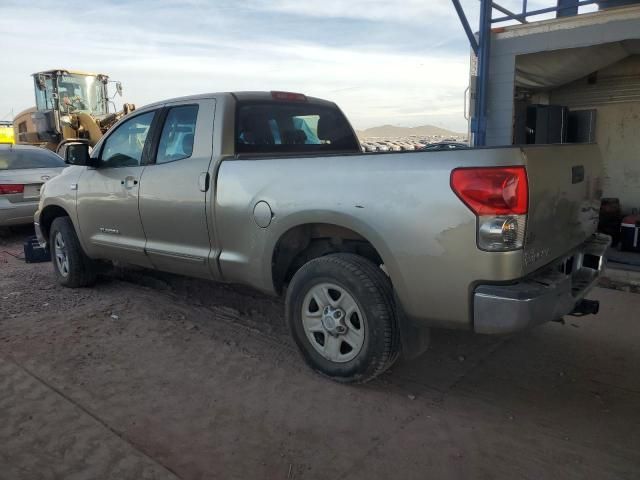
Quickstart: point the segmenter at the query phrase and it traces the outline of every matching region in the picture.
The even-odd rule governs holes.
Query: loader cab
[[[93,74],[60,70],[37,73],[33,75],[36,101],[36,108],[38,112],[57,111],[61,115],[83,112],[95,117],[109,114],[109,100],[107,86],[109,81],[108,76],[100,74]]]
[[[108,75],[65,70],[60,69],[33,73],[36,108],[25,112],[20,120],[24,123],[26,131],[24,140],[28,143],[46,144],[50,148],[55,151],[62,141],[69,138],[98,139],[102,134],[100,130],[101,123],[110,118],[112,123],[115,119],[115,108],[109,109],[110,101],[107,88],[109,81]],[[117,82],[117,93],[121,92],[121,85]]]
[[[36,105],[19,113],[14,119],[14,134],[18,143],[36,145],[47,148],[55,152],[68,140],[78,140],[87,141],[91,146],[96,144],[105,132],[122,117],[135,109],[135,105],[127,103],[123,104],[122,110],[118,111],[108,90],[109,83],[115,84],[114,96],[123,94],[120,82],[110,81],[107,75],[60,69],[55,69],[32,74]]]

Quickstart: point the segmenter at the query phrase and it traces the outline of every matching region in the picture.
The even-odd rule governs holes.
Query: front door
[[[104,141],[98,153],[98,168],[88,168],[81,176],[78,182],[77,209],[80,228],[88,254],[93,257],[118,260],[148,267],[153,267],[144,251],[146,241],[138,207],[138,194],[145,161],[144,154],[149,151],[150,139],[149,133],[156,111],[139,114],[120,124]]]
[[[146,238],[146,251],[154,266],[160,270],[205,278],[212,278],[209,262],[209,255],[211,250],[210,227],[207,222],[207,209],[212,198],[213,181],[210,177],[209,168],[212,157],[213,131],[215,108],[215,99],[202,99],[193,101],[166,104],[158,126],[160,134],[150,160],[144,171],[140,187],[139,209]]]

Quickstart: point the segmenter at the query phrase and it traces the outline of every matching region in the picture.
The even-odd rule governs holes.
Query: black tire
[[[63,286],[71,288],[76,288],[89,286],[95,283],[97,274],[97,269],[95,263],[83,251],[70,218],[65,216],[54,219],[50,229],[49,244],[54,272],[57,282]],[[60,234],[64,244],[63,252],[66,253],[67,262],[66,267],[62,271],[56,255],[56,239],[58,234]]]
[[[295,273],[287,290],[286,301],[286,318],[291,333],[307,364],[316,371],[336,381],[347,383],[366,383],[382,373],[394,363],[398,356],[400,348],[399,334],[391,284],[388,278],[380,268],[370,261],[358,255],[342,253],[320,257],[308,262]],[[303,311],[305,299],[312,289],[326,283],[333,284],[345,290],[353,299],[364,316],[365,320],[364,340],[360,350],[353,359],[343,362],[331,361],[314,347],[308,337],[303,324]],[[326,333],[321,332],[322,339]]]

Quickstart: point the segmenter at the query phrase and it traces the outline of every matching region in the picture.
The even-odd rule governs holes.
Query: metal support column
[[[491,39],[492,0],[481,0],[480,14],[480,18],[477,62],[476,99],[474,116],[471,121],[471,130],[473,134],[473,143],[476,147],[486,145],[486,138],[487,120],[486,115],[489,66]]]
[[[578,0],[557,0],[557,5],[558,11],[557,9],[556,15],[558,18],[562,17],[573,16],[578,15]]]

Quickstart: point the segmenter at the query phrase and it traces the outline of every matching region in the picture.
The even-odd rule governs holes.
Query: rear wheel
[[[303,266],[294,276],[287,291],[286,310],[287,321],[291,332],[306,362],[317,371],[337,381],[348,383],[362,383],[372,379],[384,371],[396,360],[399,348],[398,331],[390,281],[380,268],[365,258],[351,254],[333,254],[312,260]]]
[[[91,285],[96,281],[96,268],[95,264],[83,251],[76,234],[72,223],[69,217],[58,217],[53,222],[50,231],[50,238],[49,242],[54,271],[58,283],[64,286],[74,288],[83,287]]]

